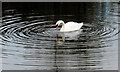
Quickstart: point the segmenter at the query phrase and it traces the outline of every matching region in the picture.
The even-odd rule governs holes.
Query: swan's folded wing
[[[67,29],[76,30],[80,29],[83,25],[83,23],[70,22],[68,24],[67,22],[65,26],[66,28]]]
[[[71,31],[78,30],[82,27],[83,23],[70,22],[67,23],[63,26],[65,27],[60,30],[63,31],[61,30],[67,31]]]

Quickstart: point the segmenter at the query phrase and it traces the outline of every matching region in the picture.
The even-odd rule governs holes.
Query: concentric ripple
[[[0,32],[1,36],[0,36],[2,40],[2,44],[6,45],[10,43],[17,44],[18,46],[27,45],[31,45],[33,44],[37,46],[51,43],[51,41],[56,41],[56,36],[59,32],[60,34],[59,30],[56,30],[55,27],[55,23],[56,19],[55,21],[53,20],[47,20],[47,18],[52,18],[56,17],[54,15],[44,16],[29,16],[27,17],[28,21],[26,21],[22,20],[21,14],[17,14],[13,15],[8,15],[4,17],[3,18],[3,24],[0,28]],[[81,42],[84,42],[83,44],[87,43],[89,43],[91,41],[96,41],[100,40],[101,42],[101,43],[106,41],[106,39],[111,38],[111,37],[116,35],[119,32],[115,31],[118,29],[115,27],[114,27],[110,24],[106,22],[100,22],[99,24],[91,23],[92,24],[84,23],[83,29],[82,27],[83,30],[76,41],[74,42],[80,42],[80,43],[81,45],[82,43]],[[67,40],[67,38],[66,37],[66,42],[70,42],[72,40]],[[68,15],[64,16],[65,17],[70,16]],[[73,17],[72,15],[71,17]],[[62,37],[61,35],[60,37]]]
[[[118,27],[118,20],[117,22],[118,17],[118,13],[114,10],[111,9],[110,11],[105,13],[105,15],[97,14],[95,16],[91,17],[92,21],[90,24],[87,20],[82,22],[84,23],[84,24],[81,30],[79,31],[64,33],[59,32],[59,31],[61,27],[58,29],[55,28],[55,24],[57,20],[62,19],[66,21],[64,22],[70,21],[74,21],[81,22],[78,15],[41,15],[38,13],[30,13],[26,15],[14,9],[12,10],[5,10],[2,19],[2,23],[0,26],[0,43],[3,47],[3,59],[4,59],[3,63],[3,67],[8,70],[7,66],[13,65],[11,67],[12,70],[16,66],[17,66],[21,69],[68,69],[89,70],[94,70],[105,69],[110,68],[115,66],[109,66],[110,61],[112,61],[111,54],[114,55],[114,53],[108,53],[115,50],[116,52],[116,47],[114,50],[112,47],[116,46],[112,43],[116,43],[118,39],[118,32],[119,34]],[[7,60],[12,59],[11,62]],[[84,18],[87,19],[87,17]],[[14,62],[12,62],[13,59]],[[106,65],[103,64],[105,63]],[[106,66],[105,68],[103,67]]]

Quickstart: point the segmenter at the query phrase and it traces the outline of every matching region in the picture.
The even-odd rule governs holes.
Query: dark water
[[[2,19],[2,24],[0,24],[0,45],[3,49],[2,54],[3,65],[3,70],[26,70],[24,69],[31,70],[39,70],[48,69],[46,70],[55,69],[66,69],[87,70],[117,70],[118,68],[118,32],[119,34],[118,27],[118,4],[116,3],[12,3],[3,3],[3,6],[5,5],[8,7],[3,7],[3,15]],[[63,33],[58,32],[61,27],[60,26],[58,30],[55,27],[56,20],[57,21],[61,19],[65,21],[65,22],[72,21],[78,22],[83,22],[84,24],[81,30],[73,32]]]

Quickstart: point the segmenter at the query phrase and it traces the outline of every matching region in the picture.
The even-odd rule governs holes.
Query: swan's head
[[[60,20],[56,22],[56,30],[60,24],[64,25],[64,21],[62,20]]]

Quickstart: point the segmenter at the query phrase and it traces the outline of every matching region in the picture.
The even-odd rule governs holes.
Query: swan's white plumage
[[[61,23],[62,25],[62,29],[61,27],[60,32],[68,32],[78,30],[83,26],[83,22],[81,23],[74,22],[70,22],[64,23],[64,21],[60,20],[56,22],[56,30]]]
[[[60,32],[66,32],[78,30],[83,26],[83,23],[70,22],[65,23],[67,24],[63,24],[61,30],[60,28]]]

